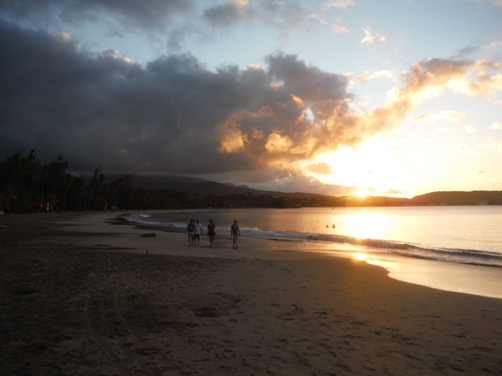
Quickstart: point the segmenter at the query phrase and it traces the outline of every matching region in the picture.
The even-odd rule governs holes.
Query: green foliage
[[[131,176],[127,175],[108,183],[100,166],[95,169],[93,175],[87,183],[83,177],[77,177],[68,172],[70,163],[60,155],[51,163],[42,165],[32,149],[27,157],[23,156],[22,151],[17,152],[0,163],[0,209],[8,213],[42,212],[122,209],[126,210],[185,209],[210,207],[217,208],[283,208],[306,207],[433,205],[502,205],[502,191],[450,192],[435,192],[410,199],[372,196],[365,197],[351,196],[332,197],[328,196],[302,194],[284,196],[265,194],[256,194],[252,192],[233,194],[209,194],[204,197],[192,197],[183,192],[171,189],[150,190],[133,188]]]
[[[198,207],[200,203],[195,198],[190,198],[184,193],[168,189],[152,191],[147,191],[143,189],[133,189],[132,179],[128,174],[108,184],[100,166],[96,168],[92,177],[88,183],[81,177],[77,177],[68,172],[70,163],[64,160],[62,154],[52,163],[41,165],[33,149],[26,158],[20,150],[0,163],[0,209],[8,213],[46,212],[87,210],[110,210],[114,208],[130,210],[134,209],[173,209]]]

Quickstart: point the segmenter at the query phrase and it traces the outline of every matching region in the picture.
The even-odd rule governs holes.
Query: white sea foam
[[[154,214],[132,214],[126,219],[145,225],[160,225],[183,230],[190,217],[197,218],[206,224],[211,217],[217,223],[232,223],[234,218],[239,218],[242,236],[315,242],[316,246],[323,245],[328,249],[335,249],[341,245],[363,248],[366,253],[387,253],[412,258],[417,258],[459,263],[502,267],[502,237],[499,230],[502,226],[502,212],[493,208],[474,208],[381,208],[377,209],[343,208],[332,211],[324,209],[278,210],[265,209],[197,211]],[[229,226],[216,226],[217,234],[231,231]],[[354,236],[357,232],[367,236]],[[470,226],[465,226],[465,221],[469,221]],[[475,234],[479,240],[473,240]],[[337,223],[336,227],[332,228],[332,224]],[[245,223],[252,226],[241,226]],[[475,215],[476,221],[471,220]]]

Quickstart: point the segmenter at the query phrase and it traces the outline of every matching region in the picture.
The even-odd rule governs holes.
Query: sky
[[[502,190],[502,0],[241,0],[219,1],[177,0],[0,0],[0,160],[22,150],[26,157],[32,148],[42,162],[49,163],[62,155],[75,175],[90,175],[99,165],[105,175],[180,175],[288,192],[313,192],[337,196],[354,192],[392,195],[409,197],[435,191]]]

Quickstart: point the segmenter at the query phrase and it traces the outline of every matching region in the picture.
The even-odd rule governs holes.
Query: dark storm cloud
[[[210,71],[189,55],[171,56],[155,60],[143,67],[110,50],[95,55],[79,50],[77,42],[66,35],[28,30],[3,22],[0,26],[0,145],[3,158],[14,151],[35,149],[40,159],[53,159],[60,153],[71,162],[72,169],[89,171],[100,165],[110,171],[134,173],[204,173],[252,170],[265,165],[279,155],[288,156],[281,143],[281,137],[286,137],[296,144],[301,143],[301,138],[312,124],[301,116],[307,106],[320,117],[332,106],[337,106],[349,96],[345,93],[346,80],[341,76],[324,73],[316,68],[308,67],[295,57],[279,54],[268,57],[269,70],[254,68],[242,70],[234,66],[223,67],[215,72]],[[248,138],[243,148],[225,150],[223,143],[233,131],[240,133],[238,139]],[[295,159],[311,153],[311,148],[286,159]]]
[[[212,72],[190,55],[179,55],[160,58],[142,66],[111,50],[94,54],[81,50],[77,42],[67,35],[25,29],[13,24],[0,21],[0,157],[4,158],[15,151],[35,149],[41,160],[52,160],[61,152],[75,171],[91,171],[100,164],[105,171],[121,173],[152,173],[202,174],[258,171],[261,176],[283,179],[304,174],[306,168],[300,163],[319,153],[335,150],[341,145],[354,145],[398,124],[419,104],[449,88],[474,96],[486,95],[500,89],[498,71],[502,70],[502,65],[488,61],[472,62],[431,59],[414,65],[407,74],[403,88],[395,88],[384,106],[364,113],[354,113],[350,106],[352,95],[346,90],[350,80],[342,75],[325,72],[300,60],[296,56],[277,53],[266,57],[267,68],[226,66]],[[472,69],[480,73],[471,76]]]

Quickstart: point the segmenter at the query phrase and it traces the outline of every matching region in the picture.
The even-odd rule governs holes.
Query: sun
[[[372,194],[371,193],[369,190],[365,189],[360,189],[356,191],[352,193],[352,194],[357,196],[361,198],[364,198]]]
[[[383,140],[377,137],[353,147],[341,147],[336,150],[315,156],[315,162],[322,163],[330,168],[331,174],[312,174],[322,182],[326,184],[342,185],[348,187],[357,187],[353,194],[362,197],[378,194],[388,196],[390,191],[400,190],[410,182],[409,172],[400,157],[399,148],[393,144],[393,140]]]

